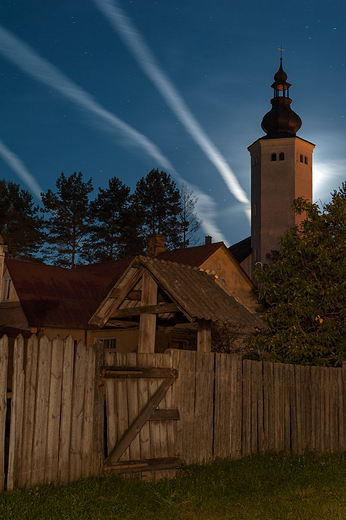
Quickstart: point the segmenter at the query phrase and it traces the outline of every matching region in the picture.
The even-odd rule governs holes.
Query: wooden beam
[[[127,294],[126,299],[140,301],[141,299],[141,290],[133,290]],[[118,288],[115,288],[111,291],[110,296],[110,297],[119,298],[119,297],[121,294],[122,290]]]
[[[103,327],[111,316],[115,309],[119,307],[126,297],[137,283],[142,275],[143,271],[143,268],[139,268],[135,274],[131,277],[129,281],[126,285],[121,291],[118,298],[112,303],[107,311],[103,317],[100,317],[97,313],[102,310],[102,306],[98,309],[96,315],[91,319],[89,323],[93,325],[98,325],[99,327]],[[108,299],[111,297],[109,296],[106,298]]]
[[[178,308],[174,303],[169,303],[167,304],[160,304],[154,305],[133,307],[129,307],[121,309],[114,311],[111,317],[112,319],[136,316],[143,314],[160,314],[180,312]]]
[[[183,465],[183,460],[177,457],[165,457],[167,458],[148,459],[128,461],[123,461],[111,464],[106,466],[105,469],[110,472],[119,474],[126,473],[130,473],[142,471],[148,471],[163,470],[179,468]]]
[[[111,451],[106,460],[106,465],[112,465],[112,462],[117,462],[147,421],[149,420],[153,412],[160,403],[166,394],[169,387],[172,385],[176,378],[173,374],[170,378],[164,379],[162,383],[151,398],[147,404],[118,442]]]
[[[155,353],[156,325],[156,314],[141,314],[140,317],[139,338],[138,345],[138,353]],[[142,285],[142,294],[141,305],[145,307],[154,305],[155,307],[157,304],[158,288],[157,284],[148,271],[144,270],[143,272]]]
[[[211,352],[211,320],[200,319],[198,320],[197,343],[197,352]]]
[[[119,366],[104,366],[100,369],[102,370],[101,376],[104,378],[129,378],[127,379],[136,378],[155,378],[160,379],[173,377],[177,379],[178,371],[174,369],[168,368],[127,367]]]

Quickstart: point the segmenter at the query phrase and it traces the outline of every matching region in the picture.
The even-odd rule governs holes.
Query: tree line
[[[42,205],[36,205],[31,194],[12,181],[0,180],[0,233],[8,247],[10,257],[23,259],[43,261],[65,267],[74,267],[79,264],[101,262],[140,254],[145,251],[148,236],[153,233],[160,233],[166,236],[166,247],[172,249],[196,245],[198,241],[197,232],[201,224],[195,209],[197,199],[185,184],[179,189],[168,173],[153,168],[148,174],[137,182],[134,192],[117,177],[110,178],[106,189],[99,188],[96,197],[90,201],[90,194],[94,191],[92,179],[84,180],[81,172],[67,176],[62,172],[56,182],[56,189],[41,193]]]

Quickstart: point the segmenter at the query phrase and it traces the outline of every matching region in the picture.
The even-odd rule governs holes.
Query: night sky
[[[202,235],[210,234],[214,241],[223,240],[229,245],[249,236],[250,158],[247,147],[264,134],[260,126],[262,118],[269,110],[273,91],[270,87],[280,62],[279,46],[283,46],[283,67],[291,84],[292,109],[302,118],[303,125],[297,135],[317,145],[314,154],[314,201],[329,201],[331,191],[346,180],[345,166],[346,152],[345,62],[346,38],[345,25],[346,3],[342,0],[329,2],[322,0],[282,2],[242,0],[5,0],[0,7],[0,178],[11,179],[30,191],[38,203],[41,190],[55,189],[55,182],[62,171],[67,175],[82,171],[85,181],[92,177],[96,196],[98,187],[106,188],[110,177],[117,176],[133,190],[137,181],[153,168],[163,169],[172,175],[178,186],[185,182],[198,198],[198,215],[203,221]]]

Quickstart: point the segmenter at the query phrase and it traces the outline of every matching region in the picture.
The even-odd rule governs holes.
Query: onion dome
[[[292,85],[287,82],[287,76],[282,67],[282,58],[280,58],[280,67],[274,77],[274,82],[271,86],[274,90],[274,98],[271,100],[272,108],[263,118],[261,126],[266,133],[268,138],[289,137],[295,136],[297,131],[301,128],[302,122],[300,118],[290,107],[292,101],[289,97],[289,87]]]

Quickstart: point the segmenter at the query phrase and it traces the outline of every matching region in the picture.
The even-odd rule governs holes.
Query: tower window
[[[276,153],[272,153],[271,157],[271,161],[276,161],[277,159]]]
[[[304,155],[300,154],[300,162],[303,163],[304,161],[303,160],[303,156]]]
[[[279,161],[283,161],[285,157],[284,153],[282,151],[279,155]]]
[[[307,166],[308,164],[308,160],[307,156],[305,156],[304,161]]]

